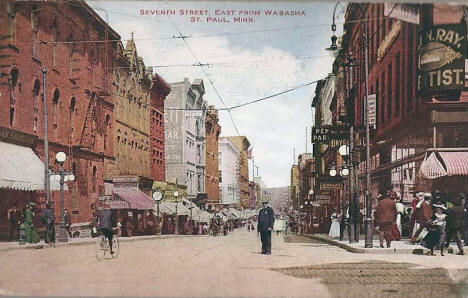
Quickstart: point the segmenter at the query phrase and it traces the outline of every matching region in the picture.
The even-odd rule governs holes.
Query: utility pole
[[[49,161],[49,157],[48,134],[48,127],[47,98],[46,85],[47,71],[45,66],[42,67],[43,81],[43,112],[44,134],[44,149],[45,181],[45,190],[46,202],[49,203],[50,201],[50,184]]]
[[[356,189],[355,184],[355,180],[354,153],[354,117],[350,117],[353,115],[352,111],[348,111],[349,133],[349,143],[350,141],[349,150],[349,163],[350,167],[349,184],[349,204],[352,204],[353,208],[352,218],[353,230],[353,238],[351,242],[359,242],[359,232],[358,227],[359,215],[359,204],[358,199],[355,192]],[[349,95],[348,100],[355,100],[352,98],[353,78],[353,74],[354,58],[350,52],[348,64],[349,66]],[[350,105],[347,107],[354,107],[354,105]]]

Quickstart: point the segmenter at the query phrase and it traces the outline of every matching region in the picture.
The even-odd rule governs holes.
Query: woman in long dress
[[[35,243],[39,242],[39,237],[36,231],[34,230],[33,225],[33,219],[35,215],[33,211],[32,210],[32,206],[36,205],[32,202],[28,204],[27,203],[27,207],[25,211],[25,220],[24,224],[25,230],[25,241],[29,243]]]
[[[340,226],[338,216],[335,209],[335,211],[332,213],[331,218],[332,221],[331,226],[329,232],[329,236],[333,238],[339,238],[340,236]]]

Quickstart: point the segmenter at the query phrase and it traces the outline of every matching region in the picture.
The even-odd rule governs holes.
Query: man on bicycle
[[[114,254],[112,244],[112,239],[114,234],[113,229],[117,225],[117,221],[113,213],[110,209],[110,206],[106,203],[105,202],[103,208],[100,212],[98,220],[98,229],[100,229],[101,230],[103,234],[108,240],[111,255],[112,254]]]

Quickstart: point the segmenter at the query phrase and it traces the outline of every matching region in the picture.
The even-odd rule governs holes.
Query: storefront
[[[7,217],[8,210],[16,204],[20,210],[29,202],[36,202],[37,212],[45,207],[45,167],[43,163],[32,149],[36,146],[37,137],[17,131],[6,128],[0,127],[0,161],[0,239],[7,239],[9,232],[9,223]],[[51,178],[51,190],[60,190],[59,183]],[[41,226],[40,218],[36,215],[35,222],[36,226]]]

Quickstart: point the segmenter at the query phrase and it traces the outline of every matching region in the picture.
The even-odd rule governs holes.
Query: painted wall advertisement
[[[419,67],[418,80],[418,91],[422,93],[434,93],[445,90],[463,90],[465,82],[466,31],[466,27],[461,24],[452,24],[448,25],[431,26],[428,30],[422,32],[420,36],[418,69]]]

